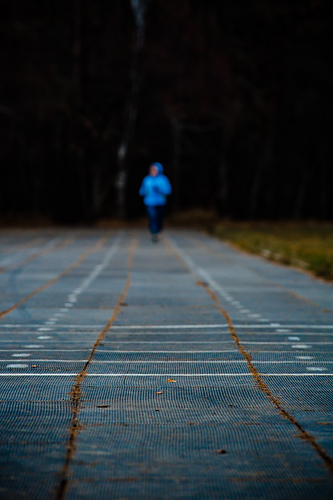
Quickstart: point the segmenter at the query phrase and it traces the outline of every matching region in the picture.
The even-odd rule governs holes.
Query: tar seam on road
[[[88,369],[97,349],[104,337],[115,321],[121,309],[131,284],[132,269],[134,264],[134,259],[138,244],[138,239],[134,236],[130,245],[127,266],[128,270],[125,284],[113,313],[100,333],[92,349],[89,357],[84,367],[80,373],[76,375],[74,384],[70,392],[70,396],[72,407],[72,418],[64,465],[59,473],[60,480],[56,494],[56,500],[63,500],[65,496],[69,481],[69,473],[71,462],[75,452],[75,446],[78,433],[81,429],[79,419],[79,415],[81,410],[82,390],[82,384],[88,373]]]
[[[249,371],[256,383],[256,384],[269,399],[279,411],[281,415],[294,425],[300,431],[300,438],[308,442],[321,458],[329,470],[333,475],[333,460],[327,453],[323,447],[318,444],[315,438],[307,431],[303,427],[287,410],[285,410],[280,402],[273,394],[262,378],[261,374],[257,370],[252,362],[252,358],[242,345],[238,337],[229,315],[221,306],[218,298],[216,294],[207,283],[202,281],[199,276],[184,258],[176,246],[171,242],[169,238],[163,238],[165,245],[169,250],[183,265],[195,277],[197,285],[203,287],[204,289],[211,298],[220,312],[224,317],[228,324],[230,333],[240,352],[244,357],[246,359]]]
[[[101,249],[104,245],[108,238],[107,236],[103,236],[97,241],[95,245],[91,247],[84,251],[74,263],[70,265],[58,275],[45,283],[30,293],[25,297],[15,304],[4,311],[0,312],[0,319],[1,319],[8,314],[26,302],[37,294],[43,291],[51,286],[57,282],[61,278],[67,275],[74,269],[78,267],[92,254],[96,252]]]
[[[66,247],[70,244],[74,242],[74,238],[70,237],[65,240],[57,243],[54,246],[48,247],[47,246],[38,251],[34,253],[18,264],[13,267],[6,267],[0,268],[0,274],[6,272],[10,272],[18,270],[34,261],[40,257],[48,253],[51,253],[62,248]]]

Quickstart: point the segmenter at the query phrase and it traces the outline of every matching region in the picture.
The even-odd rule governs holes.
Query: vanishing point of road
[[[0,472],[0,497],[4,499],[63,500],[93,499],[98,500],[230,499],[303,500],[333,498],[333,286],[312,277],[307,273],[272,263],[236,250],[227,244],[199,232],[184,230],[168,230],[156,245],[144,230],[60,229],[2,230],[0,234],[0,428],[1,467]]]

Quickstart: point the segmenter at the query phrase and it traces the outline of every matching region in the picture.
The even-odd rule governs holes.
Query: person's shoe
[[[157,241],[158,243],[158,235],[157,234],[153,234],[152,237],[152,242],[156,243]]]

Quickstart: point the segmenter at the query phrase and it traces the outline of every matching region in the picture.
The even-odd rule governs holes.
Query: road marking
[[[28,366],[28,364],[10,364],[5,367],[9,368],[13,368],[18,369],[18,368],[22,369],[23,368],[27,368]],[[2,377],[3,375],[4,374],[0,374]]]
[[[57,328],[71,329],[75,328],[86,329],[99,329],[103,327],[105,325],[96,324],[92,325],[68,324],[59,324],[61,325],[57,325]],[[39,327],[44,327],[40,324],[26,324],[22,323],[24,324],[0,324],[0,329],[5,328],[3,329],[18,328],[23,328],[27,329],[30,328],[34,330]]]
[[[75,291],[68,294],[66,299],[67,301],[64,305],[60,310],[60,314],[62,315],[75,305],[77,301],[77,296],[81,294],[102,272],[109,264],[112,259],[116,253],[119,249],[119,244],[122,238],[122,235],[118,235],[118,236],[107,251],[101,263],[97,264],[89,274],[88,277],[84,278],[81,282],[80,286]],[[58,318],[55,314],[53,317],[48,319],[45,323],[45,325],[54,325],[58,322]],[[40,327],[38,330],[41,331]]]
[[[290,336],[289,335],[288,340],[295,341],[300,341],[300,338],[295,336]]]
[[[125,326],[116,325],[111,329],[116,330],[122,330],[127,329],[131,330],[152,329],[181,329],[206,329],[213,328],[211,329],[222,328],[226,328],[229,326],[226,324],[188,324],[176,324],[174,325],[123,325]]]
[[[242,343],[252,345],[288,345],[293,348],[297,348],[300,346],[306,345],[306,347],[299,347],[302,348],[307,348],[307,344],[296,344],[290,346],[291,342],[283,341],[261,341],[257,340],[249,341],[242,339]],[[180,333],[175,333],[175,332],[166,334],[160,333],[152,333],[148,332],[143,335],[139,335],[139,337],[151,336],[160,337],[166,336],[167,337],[180,337],[184,334]],[[118,334],[115,338],[108,330],[105,341],[118,343],[123,341],[118,338]],[[58,332],[53,332],[57,337],[57,342],[60,341],[60,336],[66,335],[67,338],[70,335],[78,336],[78,332],[68,332],[64,333]],[[206,336],[215,336],[219,337],[223,335],[223,336],[227,336],[227,332],[222,332],[218,335],[213,333],[198,334],[193,332],[190,336],[200,335],[201,337]],[[315,342],[311,341],[311,345],[333,345],[333,342],[321,341],[323,342]],[[232,340],[216,340],[212,343],[232,343]],[[80,334],[91,337],[96,334],[96,332],[83,332]],[[49,336],[38,336],[37,339],[43,339],[54,338]],[[34,335],[27,332],[28,333],[21,333],[16,335]],[[164,341],[157,340],[153,342],[159,343]],[[137,342],[136,340],[132,340],[133,344]],[[206,341],[202,341],[202,343],[209,342],[208,340]],[[126,335],[124,336],[128,336],[132,334]],[[177,341],[171,341],[172,343]]]
[[[194,277],[196,280],[196,284],[203,287],[227,322],[229,327],[230,333],[241,353],[247,361],[248,368],[254,381],[260,389],[269,399],[272,404],[279,410],[280,414],[296,427],[301,433],[299,437],[305,440],[320,457],[331,473],[333,473],[333,459],[317,441],[315,437],[309,432],[297,421],[293,415],[286,410],[278,399],[274,395],[266,383],[263,375],[259,373],[254,364],[250,353],[245,350],[237,333],[228,313],[221,307],[219,300],[218,295],[225,296],[225,290],[202,268],[197,265],[189,256],[186,252],[180,249],[175,241],[173,245],[174,249],[173,252],[178,259],[182,261],[184,265]],[[280,327],[281,323],[271,323],[271,326]]]
[[[229,326],[225,323],[223,324],[189,324],[157,325],[116,325],[112,327],[113,330],[134,329],[173,329],[177,328],[182,329],[193,329],[226,328]],[[288,329],[305,329],[309,330],[314,329],[333,330],[333,325],[313,325],[299,324],[291,325],[289,324],[284,326]],[[78,324],[59,324],[56,328],[65,328],[98,329],[103,327],[103,324],[86,325]],[[270,325],[250,324],[235,324],[234,327],[238,329],[266,329],[275,328]],[[0,324],[0,328],[33,328],[42,327],[41,324],[21,324]],[[287,332],[290,330],[279,329],[279,332]]]
[[[26,358],[31,356],[31,354],[25,353],[15,353],[10,356],[14,357],[21,358]]]
[[[226,324],[203,324],[199,325],[187,324],[183,325],[130,325],[124,326],[116,325],[112,328],[117,330],[128,329],[192,329],[226,328],[229,326]],[[252,324],[248,325],[240,324],[235,324],[234,327],[240,329],[262,329],[275,328],[275,324],[266,325]],[[286,325],[286,327],[290,328],[313,329],[333,329],[333,325]]]
[[[290,345],[290,342],[275,342],[251,341],[246,341],[242,340],[242,343],[247,344],[251,344],[266,345],[264,344],[271,345]],[[312,346],[313,345],[300,344],[296,344],[291,346],[293,348],[311,348]],[[317,345],[333,345],[333,342],[313,342],[310,344]]]
[[[228,335],[228,331],[197,332],[199,331],[184,332],[186,331],[176,332],[172,331],[168,332],[155,331],[147,331],[143,332],[130,330],[122,333],[116,333],[117,336],[136,335],[139,337],[148,336],[170,336],[189,335],[193,336],[198,335],[203,337],[206,336],[223,336]],[[60,337],[64,336],[73,335],[77,336],[78,334],[82,335],[95,335],[97,330],[87,331],[78,330],[72,331],[61,331],[57,328],[48,330]],[[15,332],[0,332],[0,342],[4,342],[7,337],[23,335],[33,335],[37,332],[29,331],[17,331]],[[271,337],[277,336],[276,332],[255,332],[242,332],[243,335],[251,335],[251,338],[266,336]],[[324,337],[330,336],[332,335],[325,332],[301,332],[300,334],[303,336],[313,337],[315,335],[316,338],[323,336]],[[280,341],[276,339],[276,343],[280,343]],[[111,334],[115,333],[112,328]],[[111,335],[109,331],[107,335]]]
[[[212,341],[175,341],[177,340],[169,341],[123,341],[114,339],[109,341],[105,340],[103,342],[109,342],[113,345],[124,344],[129,344],[133,345],[138,344],[194,344],[215,344],[213,345],[222,344],[233,344],[233,341],[218,341],[220,340]],[[260,344],[279,345],[278,343],[266,342],[268,343],[261,342],[255,343],[257,342],[247,342],[247,344]],[[82,340],[78,341],[72,340],[74,341],[63,341],[62,343],[70,344],[82,343]],[[38,337],[38,339],[54,339],[51,337]],[[284,352],[289,353],[293,351],[277,351],[280,353]],[[285,342],[280,345],[286,345],[290,346],[290,344]],[[277,352],[275,351],[263,351],[266,352]],[[315,344],[322,344],[320,343],[312,343]],[[14,341],[7,341],[11,343]],[[55,343],[56,341],[51,342]],[[85,341],[88,342],[89,340]]]
[[[69,394],[70,398],[72,414],[71,423],[69,430],[69,434],[67,442],[67,448],[65,458],[63,465],[58,473],[58,484],[55,497],[59,500],[63,500],[65,498],[70,478],[69,476],[71,464],[77,446],[75,446],[80,426],[79,416],[82,408],[82,385],[88,373],[89,366],[94,357],[96,351],[109,330],[113,325],[124,304],[128,292],[132,282],[132,272],[134,265],[134,260],[139,242],[138,238],[134,236],[131,241],[128,254],[126,278],[124,286],[119,296],[118,301],[113,311],[111,316],[107,321],[102,331],[100,331],[87,359],[79,373],[77,373],[73,385]],[[91,274],[81,287],[88,286],[90,280],[94,279]],[[103,266],[101,265],[93,271],[98,274]]]
[[[170,350],[163,351],[159,350],[149,351],[146,350],[142,351],[131,351],[125,350],[127,351],[111,350],[98,350],[98,353],[108,353],[112,354],[125,353],[133,353],[137,354],[144,353],[185,353],[207,353],[211,354],[216,353],[223,353],[238,352],[238,350],[218,350],[220,351],[212,350],[208,350],[200,351],[196,350],[184,351],[168,351]],[[63,352],[61,353],[67,352],[80,352],[84,351],[85,352],[91,348],[90,345],[89,347],[80,349],[43,349],[40,351],[47,352]],[[14,350],[12,349],[4,350],[3,348],[0,352],[10,352]],[[43,347],[41,346],[29,346],[31,347]],[[16,352],[20,349],[15,349]]]
[[[0,264],[1,268],[0,273],[7,272],[12,272],[17,270],[31,263],[37,259],[45,254],[52,252],[60,249],[55,247],[61,242],[61,237],[56,237],[41,247],[37,246],[31,250],[28,251],[28,257],[22,260],[21,255],[22,251],[18,251],[19,255],[15,257],[8,258],[6,259],[7,263],[5,261],[1,261]],[[65,246],[69,245],[74,240],[71,238],[67,238],[62,244],[60,248]],[[16,266],[7,268],[3,266],[13,263],[13,262],[17,262]]]
[[[94,360],[90,363],[95,364],[164,364],[179,364],[183,363],[192,364],[227,364],[246,363],[246,360],[218,360],[220,359],[212,360],[135,360],[131,359],[129,360]],[[28,361],[34,362],[53,363],[85,363],[87,359],[38,359],[34,358]],[[293,360],[277,360],[269,361],[253,360],[253,363],[260,364],[298,364]],[[331,364],[333,363],[333,359],[332,361],[311,361],[313,362]],[[0,359],[0,362],[4,363],[9,361],[6,359]],[[159,354],[160,350],[154,353]]]
[[[157,332],[150,331],[142,332],[128,331],[124,331],[120,333],[115,333],[112,328],[107,333],[109,339],[110,334],[121,337],[126,336],[136,336],[140,337],[149,336],[180,336],[184,335],[188,336],[192,335],[199,336],[216,336],[218,337],[223,335],[225,336],[229,333],[225,331],[215,332],[182,332],[178,332],[174,331],[168,332],[155,331]],[[49,331],[58,336],[63,336],[72,335],[77,336],[78,334],[83,335],[96,335],[97,331],[59,331],[56,329],[50,329]],[[15,332],[14,335],[34,335],[35,332]],[[11,332],[2,332],[0,335],[0,339],[4,338],[8,335],[12,336],[14,334]]]
[[[317,367],[307,367],[306,369],[309,371],[316,371],[320,372],[326,370],[327,370],[327,368]]]
[[[233,344],[233,341],[135,341],[124,341],[114,340],[109,342],[112,346],[129,345],[133,346],[136,345],[147,345],[145,344],[154,345],[210,345],[224,345]],[[78,341],[72,340],[74,341],[63,341],[62,344],[66,344],[70,345],[77,344],[82,344],[83,342],[87,342],[87,349],[91,349],[91,343],[88,344],[89,340],[84,341],[82,340]],[[50,344],[59,344],[51,338],[46,339],[43,337],[41,338],[39,337],[40,340],[48,340]],[[289,354],[293,352],[289,350],[279,350],[278,353],[281,354]],[[276,354],[277,350],[266,350],[260,352]],[[224,352],[239,352],[232,349],[228,349]],[[107,352],[122,352],[115,349]],[[8,341],[5,343],[9,343],[12,345],[13,341]],[[273,343],[266,343],[272,345],[278,345]],[[320,354],[322,353],[319,351],[314,351]],[[158,349],[153,352],[160,352]],[[283,343],[283,345],[288,345],[290,344]],[[134,351],[137,352],[146,352],[144,351]],[[109,343],[105,339],[104,342]],[[333,351],[325,351],[331,353]]]
[[[62,278],[68,275],[72,271],[77,268],[91,255],[99,250],[103,247],[105,243],[106,237],[101,237],[93,246],[83,251],[77,259],[62,271],[52,278],[32,291],[22,299],[8,308],[0,312],[0,319],[19,307],[24,304],[30,299],[47,289],[56,283]]]
[[[177,373],[159,374],[139,374],[119,373],[115,374],[105,373],[87,373],[85,377],[125,377],[123,378],[132,377],[163,377],[167,378],[172,377],[222,377],[252,377],[251,373],[228,373],[218,374],[214,373],[204,374],[181,374]],[[12,372],[14,373],[0,373],[0,377],[13,377],[11,376],[28,377],[76,377],[78,373],[65,373],[67,372],[59,373],[25,373],[27,372],[18,373]],[[333,373],[272,373],[268,374],[263,374],[263,377],[324,377],[333,376]],[[13,365],[10,367],[21,367],[20,365]],[[27,367],[29,365],[22,365],[22,367]]]

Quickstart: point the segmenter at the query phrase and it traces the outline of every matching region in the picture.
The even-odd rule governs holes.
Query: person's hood
[[[157,162],[153,163],[152,165],[156,167],[158,171],[158,174],[163,174],[163,167],[161,163]]]

